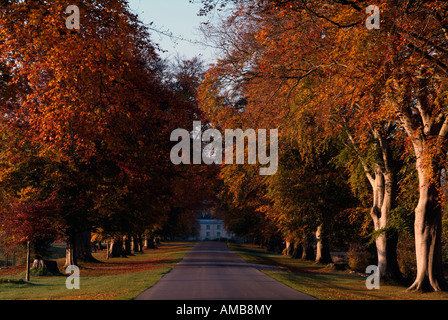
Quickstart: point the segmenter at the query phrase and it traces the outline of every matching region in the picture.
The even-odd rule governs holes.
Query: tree
[[[405,152],[414,152],[420,185],[419,190],[420,200],[415,213],[415,232],[418,275],[410,290],[442,290],[444,286],[440,252],[441,209],[443,205],[440,183],[442,169],[445,165],[446,107],[445,99],[446,47],[445,2],[435,1],[398,3],[385,0],[378,3],[382,18],[380,30],[369,30],[364,26],[367,2],[323,1],[281,1],[273,0],[247,3],[238,1],[204,1],[204,11],[210,11],[221,4],[236,3],[236,8],[230,18],[214,33],[227,40],[227,51],[216,67],[210,70],[203,87],[203,105],[216,123],[225,123],[224,118],[234,122],[235,113],[230,106],[234,96],[245,98],[246,102],[243,106],[247,123],[277,123],[289,118],[290,111],[311,112],[315,117],[332,124],[320,128],[328,135],[348,132],[348,144],[352,145],[372,187],[373,203],[371,214],[376,230],[379,264],[383,274],[393,274],[396,267],[394,255],[394,237],[388,224],[395,206],[396,188],[400,162],[395,155]],[[374,150],[369,162],[365,157],[369,150]],[[226,84],[231,90],[223,90]],[[213,105],[226,106],[220,109]]]
[[[22,244],[27,244],[29,258],[31,247],[34,252],[35,264],[44,267],[48,267],[43,259],[47,252],[49,244],[62,236],[61,229],[60,204],[53,180],[57,167],[50,157],[45,157],[23,140],[23,133],[21,129],[10,130],[5,126],[1,126],[0,153],[0,179],[2,183],[0,187],[0,225],[3,233],[9,240],[6,245],[11,247]],[[29,279],[29,261],[27,267],[27,279]]]
[[[380,101],[380,106],[372,114],[393,116],[400,128],[406,132],[409,143],[402,144],[414,153],[419,182],[419,202],[415,211],[415,232],[417,267],[418,271],[416,280],[409,290],[443,290],[445,286],[443,277],[440,251],[441,247],[440,235],[441,229],[441,208],[443,201],[440,191],[441,170],[444,165],[446,125],[444,96],[445,84],[443,78],[446,72],[446,44],[444,18],[446,4],[438,1],[432,1],[418,4],[414,3],[398,4],[385,1],[380,4],[385,22],[381,28],[381,37],[371,36],[374,46],[370,53],[378,59],[382,56],[384,63],[372,76],[383,79],[384,87],[384,100]],[[420,27],[424,24],[428,25],[423,32]],[[361,66],[352,62],[352,66]]]
[[[103,209],[107,207],[114,213],[129,217],[128,221],[140,217],[139,222],[155,221],[166,213],[167,206],[163,204],[167,197],[170,182],[166,177],[170,167],[169,158],[159,156],[168,153],[169,143],[165,143],[167,134],[175,125],[176,112],[166,110],[174,104],[156,69],[158,59],[146,29],[130,11],[125,1],[85,1],[80,6],[82,26],[79,30],[68,30],[65,25],[65,17],[61,15],[67,5],[62,1],[9,1],[2,3],[0,43],[1,61],[11,76],[11,82],[17,86],[13,100],[2,103],[4,125],[10,127],[21,127],[26,141],[41,154],[53,157],[58,167],[53,184],[61,210],[60,214],[67,243],[67,254],[66,265],[76,264],[78,259],[91,259],[90,248],[90,232],[95,228],[111,226],[110,220],[105,218]],[[136,190],[145,190],[141,194]]]

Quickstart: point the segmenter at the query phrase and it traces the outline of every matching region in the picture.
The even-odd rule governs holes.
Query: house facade
[[[222,220],[212,219],[198,219],[199,225],[200,226],[199,233],[199,239],[197,240],[203,241],[212,240],[229,239],[233,239],[233,235],[227,232],[227,231]]]

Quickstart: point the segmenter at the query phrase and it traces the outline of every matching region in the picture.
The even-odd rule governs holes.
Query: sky
[[[207,21],[208,17],[199,17],[198,13],[201,6],[200,3],[190,3],[189,0],[129,0],[130,7],[139,17],[142,22],[146,24],[154,23],[150,27],[164,31],[168,31],[176,37],[197,41],[204,42],[203,36],[199,29],[200,23]],[[214,50],[199,44],[194,44],[188,41],[180,40],[174,41],[168,37],[156,32],[152,31],[151,36],[152,40],[159,45],[163,50],[167,50],[167,53],[160,52],[160,57],[172,59],[178,55],[182,58],[190,58],[200,55],[205,62],[213,62]]]

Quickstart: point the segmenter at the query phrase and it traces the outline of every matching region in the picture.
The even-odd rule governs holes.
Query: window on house
[[[219,230],[221,229],[221,225],[218,224],[217,227],[218,231]]]
[[[220,237],[221,236],[219,231],[218,233],[217,231],[217,237]]]
[[[206,225],[206,229],[209,230],[210,230],[210,225]]]
[[[210,232],[206,232],[206,236],[209,237],[210,236]]]

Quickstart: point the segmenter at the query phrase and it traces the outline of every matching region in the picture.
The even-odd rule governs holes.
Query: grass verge
[[[0,271],[0,296],[0,300],[128,300],[134,298],[143,291],[152,286],[174,267],[195,244],[188,242],[173,242],[169,243],[163,243],[156,249],[147,250],[143,253],[123,258],[115,258],[105,261],[105,252],[94,253],[94,256],[99,262],[80,264],[80,290],[67,290],[65,283],[68,275],[54,276],[32,276],[29,282],[21,281],[25,276],[22,268],[11,268]],[[63,266],[63,259],[57,259],[58,266]]]
[[[406,292],[407,287],[393,283],[383,282],[380,283],[380,289],[368,290],[365,285],[366,280],[366,276],[349,270],[339,271],[332,268],[328,265],[323,265],[317,264],[312,261],[306,261],[299,259],[295,259],[280,254],[270,253],[253,245],[228,243],[228,247],[234,252],[250,263],[279,267],[274,269],[267,269],[261,268],[261,271],[275,279],[297,290],[315,297],[322,300],[448,300],[448,292],[434,292],[428,293]]]

